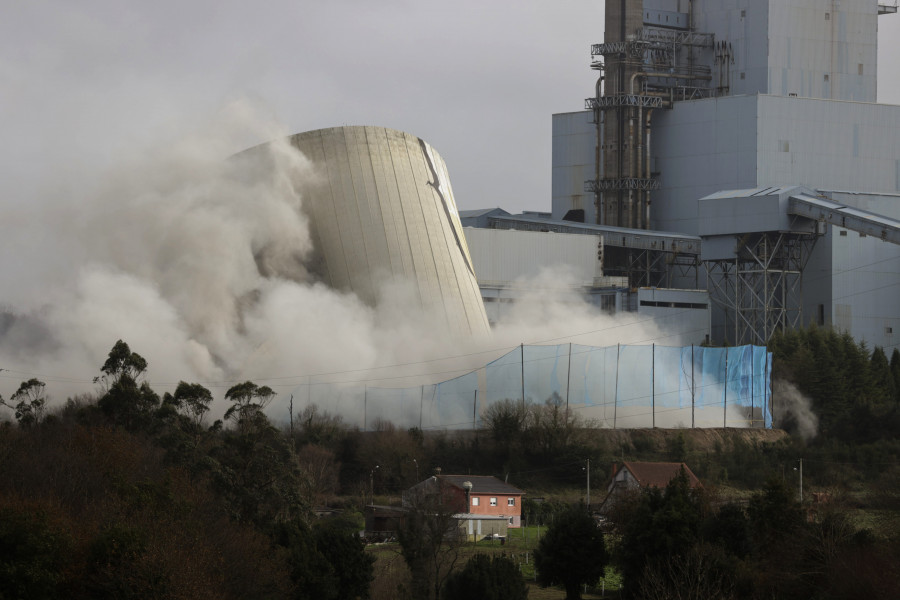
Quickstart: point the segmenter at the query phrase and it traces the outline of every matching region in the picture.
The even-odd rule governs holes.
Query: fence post
[[[523,411],[525,408],[526,397],[525,394],[525,382],[524,359],[524,343],[520,344],[521,354],[521,377],[522,399],[522,405]]]
[[[572,349],[572,345],[573,344],[569,343],[569,349],[567,369],[567,377],[566,400],[566,423],[568,423],[569,409],[569,391],[570,385],[571,367]]]
[[[728,346],[725,349],[725,362],[724,385],[723,412],[723,428],[727,428],[727,401],[728,377]]]
[[[691,350],[691,383],[692,415],[692,428],[696,427],[695,426],[695,385],[694,362],[694,346],[692,343]]]
[[[614,401],[614,418],[613,429],[616,429],[617,409],[618,383],[619,366],[620,350],[620,344],[617,344],[617,356],[615,376]]]

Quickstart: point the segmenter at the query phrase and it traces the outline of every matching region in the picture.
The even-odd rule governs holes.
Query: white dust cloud
[[[802,394],[792,383],[781,379],[776,379],[773,384],[773,409],[776,427],[797,433],[807,442],[816,436],[818,432],[818,418],[813,411],[811,399]]]
[[[2,222],[0,291],[0,394],[7,398],[23,380],[37,376],[57,402],[75,393],[95,391],[92,381],[116,340],[121,339],[149,361],[148,381],[159,393],[172,390],[179,380],[202,382],[220,399],[231,384],[248,379],[270,386],[283,397],[308,381],[403,388],[448,379],[483,365],[520,343],[567,343],[603,345],[646,343],[665,336],[647,321],[608,317],[578,297],[547,293],[547,289],[572,289],[571,280],[544,272],[531,286],[538,291],[519,302],[489,340],[457,339],[433,327],[438,320],[411,307],[412,289],[395,283],[381,290],[377,308],[311,279],[303,266],[313,249],[299,191],[301,181],[319,176],[309,161],[286,142],[286,133],[262,119],[244,103],[229,106],[203,131],[119,157],[116,167],[102,171],[49,165],[43,183],[3,208],[10,216]],[[270,160],[257,167],[231,157],[248,136],[270,141]]]

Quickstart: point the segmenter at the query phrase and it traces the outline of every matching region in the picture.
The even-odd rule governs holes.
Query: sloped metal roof
[[[491,476],[455,475],[438,475],[437,478],[449,484],[464,490],[464,482],[472,482],[472,493],[485,494],[489,494],[494,493],[500,495],[521,495],[525,492],[495,477]]]
[[[625,461],[622,469],[627,469],[634,477],[642,488],[647,487],[664,488],[679,472],[682,467],[685,469],[691,488],[703,487],[701,483],[685,463],[677,462],[631,462]]]

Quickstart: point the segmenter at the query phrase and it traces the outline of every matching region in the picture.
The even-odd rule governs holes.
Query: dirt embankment
[[[715,449],[716,445],[727,448],[736,440],[751,444],[779,442],[789,437],[785,431],[778,429],[717,428],[675,429],[651,429],[606,429],[594,430],[593,435],[604,442],[607,448],[634,448],[646,453],[665,453],[682,435],[686,446],[692,451],[710,451]]]

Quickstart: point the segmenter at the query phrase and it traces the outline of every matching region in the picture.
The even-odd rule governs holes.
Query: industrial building
[[[604,41],[590,46],[596,81],[582,111],[553,115],[552,214],[510,215],[495,211],[463,213],[463,225],[593,236],[600,263],[595,272],[628,281],[615,292],[594,287],[593,295],[614,297],[602,306],[635,311],[642,288],[663,296],[668,288],[708,291],[712,309],[712,342],[764,344],[775,330],[814,323],[843,329],[871,346],[896,347],[900,341],[900,245],[900,107],[877,104],[876,65],[879,18],[896,18],[897,5],[870,0],[606,0]],[[498,281],[479,281],[486,301],[498,286]],[[475,264],[485,260],[473,250]]]

